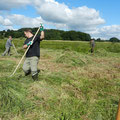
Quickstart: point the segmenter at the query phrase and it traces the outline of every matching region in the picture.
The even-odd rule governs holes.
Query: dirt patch
[[[118,69],[120,69],[120,64],[118,63],[119,64],[115,64],[114,67]]]
[[[4,58],[0,58],[0,60],[5,60],[16,61],[14,62],[19,63],[20,59],[19,58],[15,58],[11,57],[13,58],[9,57],[2,57]]]

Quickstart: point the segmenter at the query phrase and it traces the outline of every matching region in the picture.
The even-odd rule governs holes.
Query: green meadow
[[[49,41],[51,40],[41,42],[41,57],[39,62],[38,67],[41,70],[39,74],[39,80],[34,82],[30,76],[25,77],[22,69],[23,61],[19,68],[13,77],[10,76],[24,53],[22,46],[25,39],[20,38],[13,40],[19,54],[20,55],[15,54],[14,48],[11,48],[11,56],[0,56],[0,119],[3,120],[115,120],[117,112],[118,103],[120,96],[120,43],[102,42],[96,42],[95,49],[95,53],[93,54],[90,53],[90,47],[89,42],[83,42],[75,41],[77,42],[65,41],[58,41],[60,40],[53,41]],[[0,54],[4,53],[6,39],[0,41]]]

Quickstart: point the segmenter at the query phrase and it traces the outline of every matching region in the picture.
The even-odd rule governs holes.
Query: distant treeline
[[[57,30],[53,29],[51,29],[47,30],[49,29],[45,30],[45,39],[48,40],[64,40],[79,41],[89,41],[91,38],[92,37],[88,34],[82,32],[70,31]],[[4,29],[4,31],[0,31],[0,37],[1,39],[5,37],[7,37],[11,35],[12,37],[17,38],[24,37],[24,30],[29,28],[21,28],[23,29],[15,30],[9,30],[5,31]],[[38,28],[30,28],[35,35],[35,31],[36,32]]]
[[[45,32],[45,39],[48,40],[64,40],[79,41],[90,41],[91,37],[89,34],[83,32],[73,31],[67,31],[52,29],[46,29]],[[7,38],[5,37],[12,36],[13,38],[17,38],[24,37],[24,30],[27,29],[29,28],[21,28],[22,29],[16,30],[10,30],[4,31],[6,30],[0,31],[0,39]],[[110,38],[109,40],[104,40],[105,41],[116,42],[120,42],[120,40],[118,38],[112,37],[114,38]],[[28,29],[31,29],[33,33],[34,34],[35,34],[38,28],[30,28]],[[99,42],[103,42],[103,41],[102,39],[98,38],[99,39],[94,39]]]
[[[113,37],[108,40],[104,40],[100,39],[101,38],[96,39],[96,41],[101,42],[107,42],[105,41],[110,42],[120,42],[120,39],[116,38],[117,37]]]

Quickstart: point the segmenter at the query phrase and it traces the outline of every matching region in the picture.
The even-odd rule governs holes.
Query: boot
[[[38,73],[36,73],[36,74],[32,76],[32,79],[36,81],[38,80]]]
[[[40,69],[38,69],[37,72],[40,73]]]
[[[25,76],[27,76],[31,74],[31,73],[30,69],[29,71],[25,73]]]

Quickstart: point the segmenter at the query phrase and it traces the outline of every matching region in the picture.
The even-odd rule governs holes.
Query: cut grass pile
[[[92,61],[92,57],[85,55],[79,54],[78,52],[72,51],[63,51],[63,53],[57,58],[56,62],[59,63],[63,63],[68,65],[77,66],[83,66],[91,63]]]

